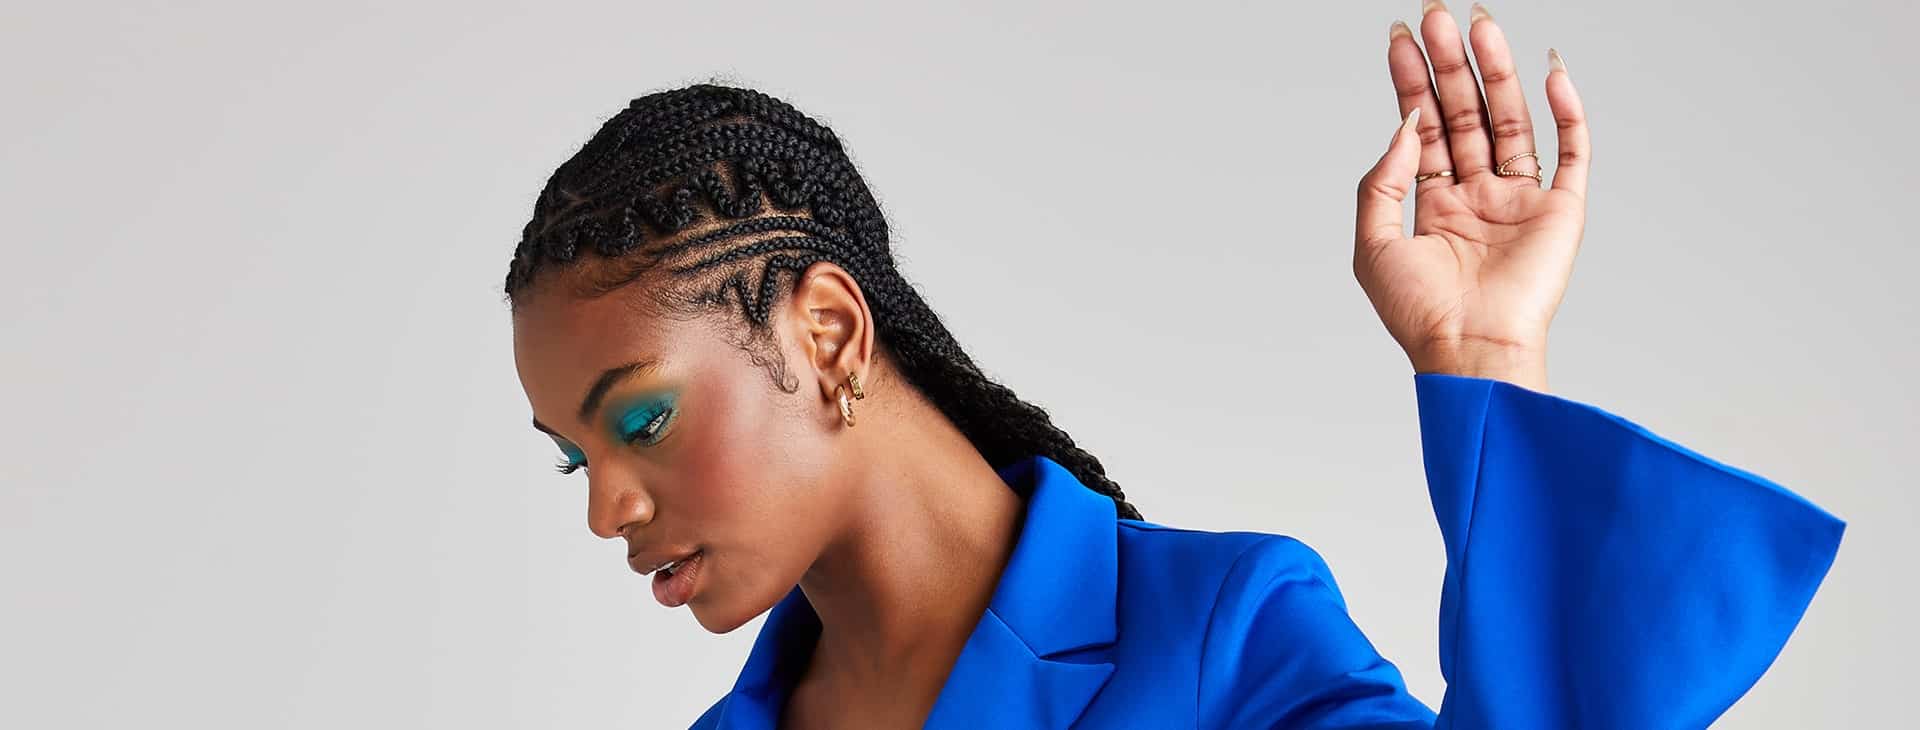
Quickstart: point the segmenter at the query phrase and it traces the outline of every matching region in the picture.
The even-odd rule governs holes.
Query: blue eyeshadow
[[[633,441],[640,438],[648,425],[663,414],[670,412],[675,402],[677,395],[671,392],[644,395],[627,402],[613,421],[615,436],[622,441]],[[664,431],[665,421],[654,430],[655,438]]]

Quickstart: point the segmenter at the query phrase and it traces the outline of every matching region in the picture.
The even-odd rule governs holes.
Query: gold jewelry
[[[1413,179],[1416,184],[1425,180],[1435,177],[1450,177],[1454,174],[1452,170],[1448,169],[1435,172],[1426,173],[1418,175]]]
[[[856,373],[849,372],[847,379],[853,394],[856,399],[864,399],[864,393],[858,377]]]
[[[1534,157],[1538,164],[1538,155],[1534,152],[1523,152],[1512,156],[1501,162],[1494,168],[1494,174],[1501,176],[1524,176],[1532,178],[1541,183],[1543,179],[1540,171],[1521,171],[1507,170],[1506,165],[1522,157]]]
[[[850,402],[845,391],[846,389],[844,385],[836,385],[836,393],[838,397],[838,402],[845,425],[852,428],[855,424],[855,419]]]

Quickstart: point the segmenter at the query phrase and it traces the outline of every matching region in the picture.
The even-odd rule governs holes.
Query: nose
[[[589,485],[588,526],[593,533],[604,540],[622,536],[626,527],[631,524],[645,525],[653,519],[655,505],[648,491],[641,486],[637,479],[616,474],[590,472]]]

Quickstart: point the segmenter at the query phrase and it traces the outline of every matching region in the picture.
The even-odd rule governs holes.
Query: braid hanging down
[[[887,226],[877,203],[832,131],[786,103],[753,89],[703,83],[642,96],[603,124],[597,134],[555,171],[540,194],[511,261],[504,288],[510,304],[546,267],[568,267],[581,272],[577,296],[598,296],[630,284],[649,272],[663,273],[666,283],[646,291],[666,311],[692,315],[731,302],[745,318],[746,347],[782,390],[793,393],[767,319],[784,292],[781,284],[820,260],[838,264],[855,278],[874,313],[877,339],[910,383],[946,415],[996,469],[1037,453],[1060,463],[1092,490],[1111,497],[1121,518],[1142,519],[1096,458],[1079,447],[1039,408],[983,374],[894,264]]]

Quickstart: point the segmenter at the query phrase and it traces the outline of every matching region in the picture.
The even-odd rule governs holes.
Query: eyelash
[[[624,439],[630,444],[639,444],[652,445],[658,443],[667,423],[671,422],[678,409],[669,407],[655,416],[647,422],[646,426],[654,426],[653,431],[654,436],[647,438],[641,435],[647,432],[645,427],[627,435]],[[564,460],[555,465],[555,470],[561,474],[571,474],[578,470],[587,466],[584,462],[574,462],[570,460]]]

